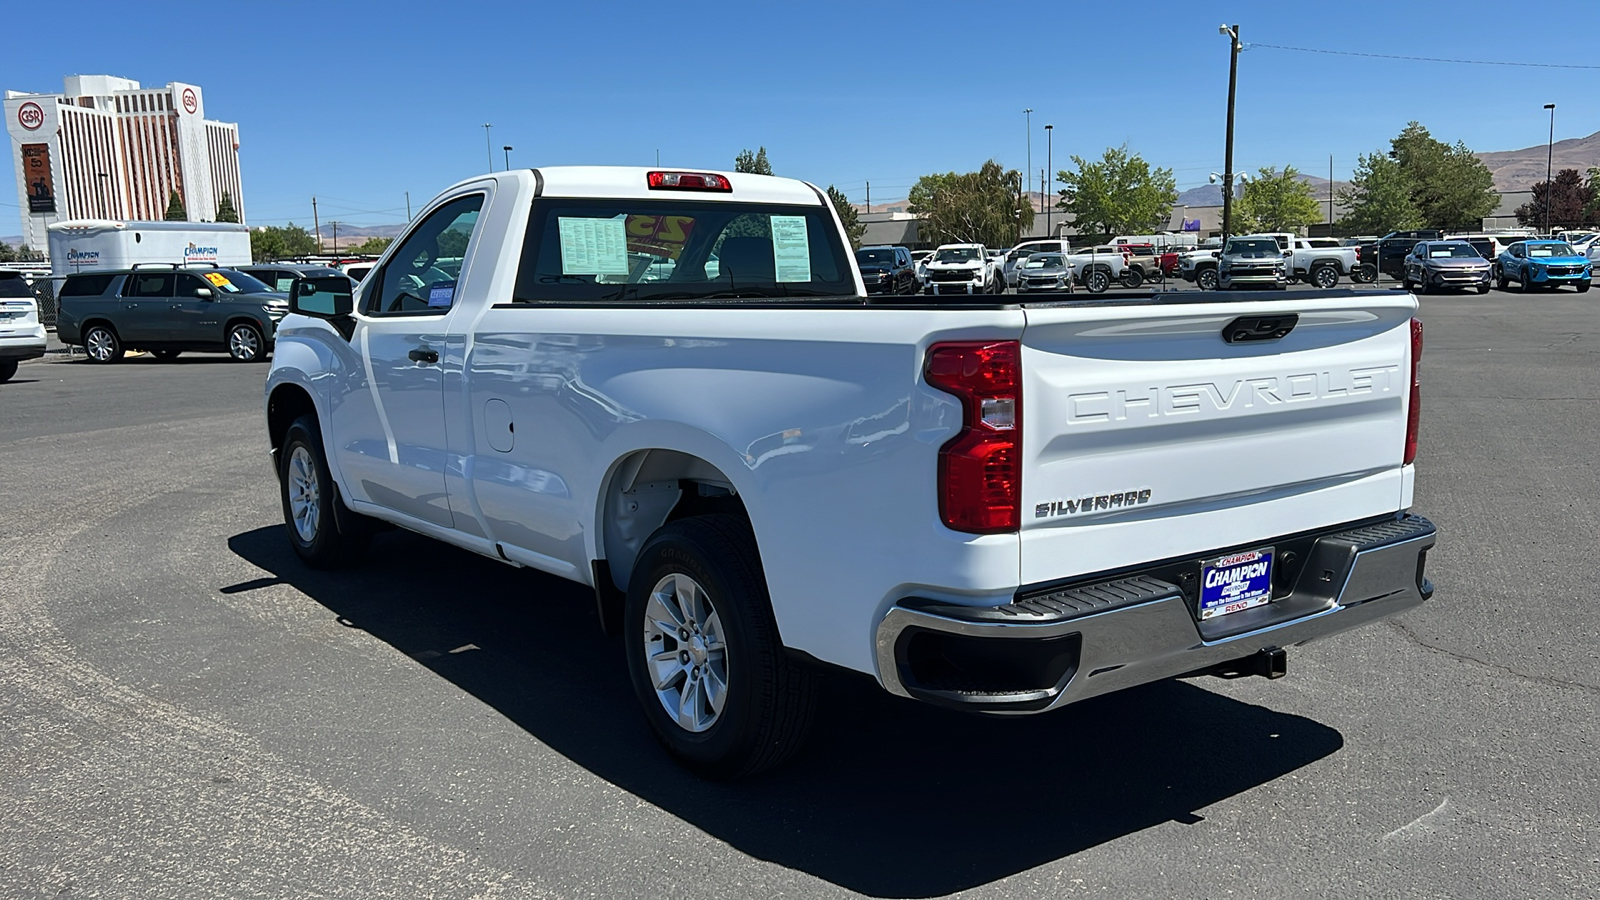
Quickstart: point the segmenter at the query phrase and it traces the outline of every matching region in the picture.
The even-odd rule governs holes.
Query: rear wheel
[[[1308,280],[1318,288],[1330,289],[1338,285],[1339,275],[1337,269],[1329,265],[1322,265],[1312,271]]]
[[[1213,268],[1206,268],[1196,272],[1196,284],[1200,289],[1209,291],[1217,289],[1218,283],[1218,278],[1217,271]]]
[[[1105,270],[1096,268],[1091,270],[1085,274],[1083,279],[1085,288],[1091,293],[1104,293],[1110,286],[1110,276]]]
[[[234,360],[242,362],[258,362],[265,359],[265,345],[260,329],[250,323],[237,323],[229,328],[227,342],[229,354]]]
[[[1139,287],[1143,284],[1144,278],[1141,270],[1133,267],[1129,267],[1124,269],[1120,280],[1124,287],[1131,289],[1135,289]]]
[[[1377,281],[1377,273],[1374,268],[1366,265],[1358,265],[1352,271],[1351,276],[1353,280],[1359,283],[1373,283]]]
[[[124,350],[116,333],[109,325],[95,324],[86,329],[82,338],[86,356],[90,362],[101,364],[116,362],[123,358]]]
[[[753,533],[743,517],[716,514],[684,518],[661,527],[645,544],[634,567],[626,601],[624,637],[629,676],[653,733],[672,757],[702,777],[733,780],[781,764],[801,746],[812,718],[815,674],[792,662],[781,646]]]

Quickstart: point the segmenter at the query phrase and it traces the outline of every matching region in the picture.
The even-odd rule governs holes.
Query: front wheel
[[[645,544],[634,567],[626,600],[624,637],[629,676],[653,733],[671,756],[701,777],[723,780],[747,776],[782,763],[800,747],[811,722],[814,705],[814,674],[790,660],[780,643],[754,536],[745,519],[724,513],[679,519],[658,529]]]
[[[1201,290],[1210,291],[1216,290],[1218,286],[1218,275],[1216,270],[1211,268],[1203,269],[1196,273],[1196,284]]]
[[[258,362],[265,359],[265,341],[259,328],[252,323],[237,323],[229,328],[227,339],[228,352],[234,360],[242,362]]]
[[[1591,286],[1590,282],[1580,282],[1575,285],[1577,292],[1582,293],[1587,292]]]
[[[163,362],[169,362],[179,357],[181,351],[175,350],[156,350],[152,352],[156,360]]]
[[[1497,285],[1500,290],[1504,291],[1509,289],[1509,281],[1503,268],[1496,267],[1495,277]]]
[[[1535,286],[1532,281],[1529,270],[1524,269],[1519,280],[1519,288],[1522,293],[1531,293],[1535,290]]]
[[[299,417],[289,428],[280,452],[279,468],[282,508],[288,536],[295,553],[310,567],[322,569],[340,567],[358,559],[370,539],[370,531],[360,527],[360,520],[354,513],[334,510],[341,501],[325,460],[318,422],[313,415]],[[346,519],[345,528],[340,527],[340,512]]]

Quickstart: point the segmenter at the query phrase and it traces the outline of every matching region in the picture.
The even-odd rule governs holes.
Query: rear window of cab
[[[528,304],[608,304],[856,297],[854,270],[827,207],[711,201],[666,197],[643,199],[541,198],[532,205],[514,293],[514,302]]]

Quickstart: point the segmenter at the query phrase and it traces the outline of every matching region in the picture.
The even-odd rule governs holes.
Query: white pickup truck
[[[499,172],[460,182],[429,203],[358,287],[343,277],[296,281],[265,389],[265,422],[291,548],[311,567],[351,563],[380,521],[594,588],[600,624],[621,634],[631,682],[653,731],[674,758],[707,777],[738,777],[776,764],[797,748],[814,710],[816,673],[836,667],[867,674],[889,692],[956,709],[1031,714],[1155,680],[1194,675],[1284,674],[1287,649],[1419,605],[1433,594],[1423,566],[1435,527],[1412,514],[1421,338],[1414,298],[1405,293],[1133,296],[1121,303],[1053,296],[1036,303],[868,298],[832,204],[812,184],[764,175],[576,167]],[[665,281],[644,280],[651,259],[675,260]]]
[[[964,294],[1002,293],[1006,287],[1002,272],[1003,258],[996,260],[984,245],[974,243],[942,244],[927,262],[925,271],[924,290],[932,294],[958,293]]]

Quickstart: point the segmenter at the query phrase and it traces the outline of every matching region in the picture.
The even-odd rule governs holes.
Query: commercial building
[[[111,75],[68,76],[61,94],[41,94],[7,91],[4,96],[4,113],[15,169],[24,243],[38,250],[47,247],[47,226],[58,221],[82,219],[163,220],[173,191],[178,193],[190,222],[214,222],[223,196],[226,192],[242,224],[247,219],[238,162],[238,124],[205,119],[203,90],[197,86],[174,81],[160,88],[142,88],[138,82]]]

